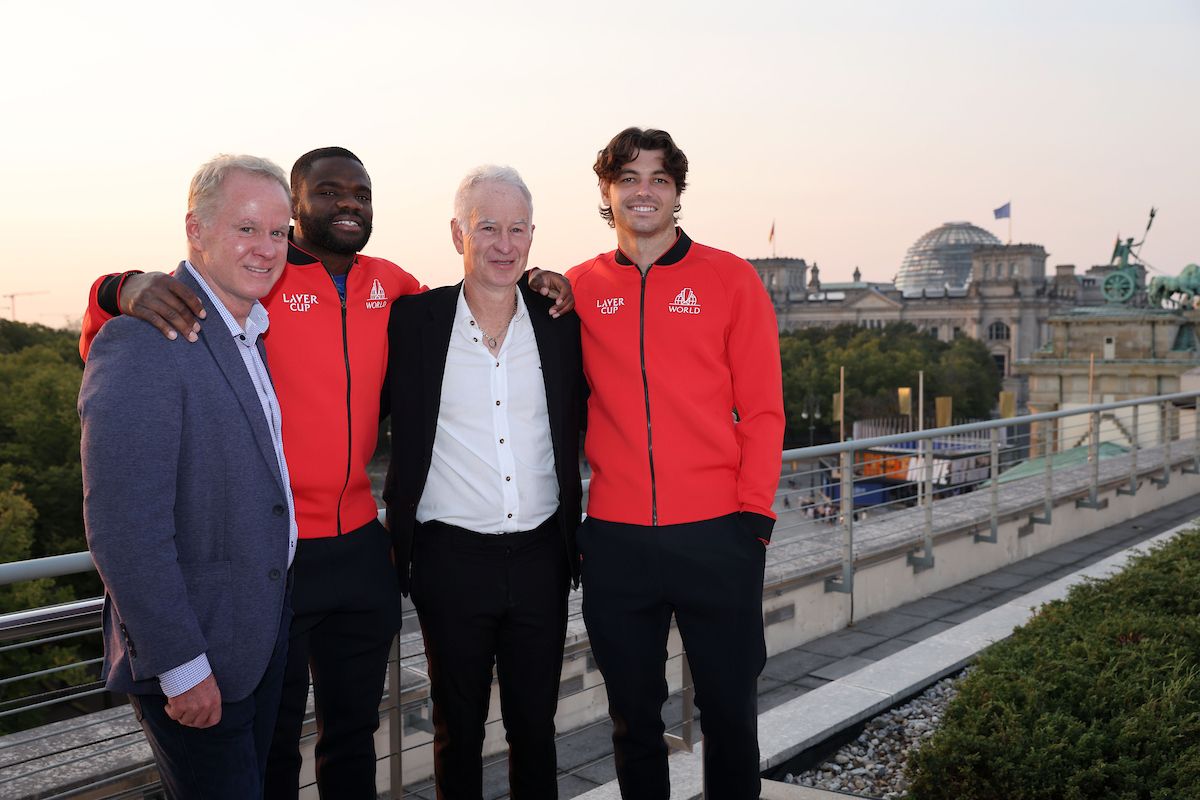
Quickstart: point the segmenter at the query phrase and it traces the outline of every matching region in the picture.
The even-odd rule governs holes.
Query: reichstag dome
[[[928,289],[961,288],[967,283],[971,272],[972,252],[978,245],[998,245],[1003,244],[995,235],[968,222],[949,222],[924,234],[908,250],[894,282],[896,288],[906,295]]]

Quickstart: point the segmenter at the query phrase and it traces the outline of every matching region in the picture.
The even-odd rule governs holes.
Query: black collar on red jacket
[[[676,264],[684,258],[692,245],[692,241],[681,227],[676,227],[677,237],[675,243],[661,256],[652,265],[666,266]],[[635,263],[618,248],[616,252],[615,259],[619,265],[630,266]]]
[[[294,237],[294,225],[289,230],[287,263],[295,265],[308,265],[316,263],[320,261],[317,257],[306,251],[296,244]],[[357,253],[352,264],[357,262]]]

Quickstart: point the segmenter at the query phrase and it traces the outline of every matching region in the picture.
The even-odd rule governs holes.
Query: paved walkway
[[[759,680],[759,714],[777,706],[1035,590],[1062,577],[1192,519],[1200,517],[1200,496],[1167,506],[977,578],[873,617],[770,658]],[[571,798],[615,779],[611,749],[611,724],[605,720],[565,734],[558,745],[560,799]],[[506,762],[497,760],[486,767],[484,797],[490,800],[507,796]],[[429,783],[406,787],[406,796],[431,800],[435,796]],[[664,710],[666,720],[679,719],[679,699],[673,696]],[[769,794],[765,797],[791,797],[786,794]]]

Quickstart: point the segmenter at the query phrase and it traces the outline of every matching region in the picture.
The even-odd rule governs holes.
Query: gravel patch
[[[789,773],[784,777],[787,783],[813,788],[845,792],[886,800],[901,800],[907,797],[908,782],[905,771],[909,756],[936,731],[949,703],[957,694],[957,682],[969,672],[969,668],[958,675],[941,680],[910,701],[869,721],[860,735],[814,769],[795,775]]]

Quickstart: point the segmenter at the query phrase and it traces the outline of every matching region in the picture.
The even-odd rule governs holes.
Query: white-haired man
[[[435,772],[439,798],[480,798],[482,791],[482,746],[495,664],[507,737],[511,796],[520,800],[557,797],[554,723],[565,633],[567,588],[578,572],[573,537],[580,518],[578,435],[584,394],[578,316],[550,317],[550,301],[529,289],[523,274],[534,232],[530,192],[514,169],[492,166],[475,169],[462,181],[456,196],[450,235],[465,264],[463,282],[395,301],[389,325],[389,374],[391,383],[392,459],[385,497],[403,587],[411,593],[426,643],[435,729]]]

